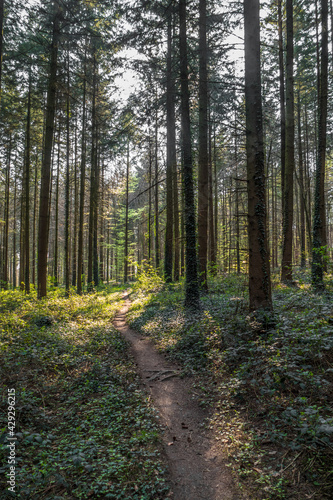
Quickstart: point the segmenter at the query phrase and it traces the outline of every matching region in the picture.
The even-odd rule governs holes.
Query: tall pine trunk
[[[78,244],[77,269],[77,293],[82,295],[82,285],[83,263],[83,241],[84,219],[85,186],[86,148],[86,78],[86,53],[85,51],[84,60],[83,92],[82,121],[81,153],[80,178],[80,188],[79,221]]]
[[[94,226],[93,241],[93,272],[94,282],[97,286],[99,284],[100,278],[99,258],[98,251],[98,232],[99,210],[99,200],[100,178],[100,157],[98,144],[99,142],[99,128],[97,124],[97,115],[96,118],[96,129],[95,136],[96,160],[95,158],[96,166],[95,182],[94,205],[94,221],[93,228]]]
[[[293,206],[294,198],[293,193],[295,161],[294,156],[294,99],[293,52],[293,0],[286,0],[287,31],[286,71],[286,116],[285,139],[286,150],[285,159],[284,194],[283,234],[282,262],[281,277],[281,281],[291,284],[293,275],[292,268],[293,242]]]
[[[72,254],[72,286],[75,287],[77,282],[77,236],[78,214],[78,191],[77,158],[77,117],[75,123],[75,131],[74,162],[74,218],[73,231]]]
[[[168,46],[167,51],[167,87],[166,91],[167,123],[167,154],[166,177],[166,219],[165,242],[164,273],[166,282],[172,282],[173,255],[173,229],[174,215],[173,211],[174,207],[173,202],[173,171],[176,160],[175,135],[175,119],[174,96],[174,81],[172,73],[172,14],[169,12],[167,35],[167,42]]]
[[[267,235],[265,184],[262,109],[261,86],[260,49],[259,0],[244,0],[245,55],[245,91],[246,113],[246,143],[247,165],[248,197],[248,229],[249,251],[249,288],[250,310],[267,309],[272,309],[270,272]]]
[[[124,253],[124,283],[127,283],[128,279],[128,219],[129,197],[129,140],[128,138],[127,146],[127,150],[126,171],[126,180],[125,203],[125,232]]]
[[[35,173],[34,186],[34,196],[33,219],[33,224],[32,231],[33,235],[32,246],[32,282],[35,287],[36,277],[36,227],[37,207],[37,203],[38,181],[38,152],[37,150],[36,157]]]
[[[157,270],[159,270],[160,262],[159,228],[159,198],[158,165],[158,121],[157,98],[157,91],[156,94],[156,105],[155,128],[155,198],[155,228],[154,226],[155,234],[155,265]]]
[[[8,289],[8,260],[9,238],[9,209],[10,187],[10,173],[11,165],[12,143],[12,138],[11,133],[9,137],[8,152],[7,164],[6,173],[5,196],[5,212],[4,243],[3,268],[2,277],[4,289]]]
[[[60,165],[60,156],[61,140],[60,136],[61,132],[60,119],[59,121],[58,127],[57,150],[57,177],[55,191],[55,234],[54,239],[55,237],[54,246],[54,284],[57,288],[59,284],[58,265],[58,240],[59,240],[58,236],[59,232],[59,187]]]
[[[70,236],[69,232],[70,220],[70,107],[69,84],[70,86],[69,77],[69,49],[68,47],[67,68],[67,83],[66,106],[66,167],[65,190],[65,234],[64,257],[65,279],[65,292],[67,297],[69,295],[70,279],[70,269],[69,254]]]
[[[194,201],[193,170],[190,123],[189,100],[188,75],[187,48],[186,17],[186,0],[179,0],[180,44],[180,69],[181,91],[181,113],[182,135],[183,175],[184,203],[186,246],[185,259],[186,275],[185,306],[189,308],[199,308],[199,293],[197,267],[196,236],[195,206]]]
[[[97,207],[98,180],[97,177],[97,149],[96,138],[97,134],[96,113],[96,50],[93,46],[93,77],[92,100],[92,114],[91,118],[92,126],[91,165],[90,188],[89,226],[88,239],[88,276],[87,280],[88,286],[88,290],[92,292],[93,285],[98,286],[98,278],[96,283],[95,268],[95,227]]]
[[[324,287],[323,278],[323,270],[324,264],[323,259],[324,247],[326,243],[325,196],[325,178],[326,146],[327,115],[328,81],[328,0],[321,0],[322,20],[321,57],[320,74],[319,112],[318,129],[318,137],[317,160],[315,176],[315,189],[314,206],[313,229],[312,275],[312,283],[315,288],[319,290]]]
[[[283,36],[283,28],[282,5],[282,0],[278,0],[278,27],[279,49],[279,83],[280,105],[280,146],[281,168],[281,186],[282,208],[282,216],[284,216],[285,179],[285,102],[284,61]]]
[[[39,212],[38,245],[38,298],[46,297],[47,291],[47,263],[49,230],[49,212],[50,190],[51,162],[53,138],[56,94],[58,45],[60,36],[60,7],[59,0],[54,0],[54,12],[53,29],[50,60],[50,70],[48,82],[46,120],[46,125],[41,173],[41,182]]]
[[[4,0],[0,0],[0,99],[1,97],[1,93],[2,73],[2,63],[3,45],[3,28],[4,8]]]
[[[25,289],[25,293],[30,293],[30,222],[30,171],[31,127],[31,68],[30,70],[29,81],[28,104],[27,112],[26,139],[25,171],[24,175],[25,179],[25,213],[24,236],[25,262],[25,271],[24,275]]]
[[[198,177],[198,250],[199,272],[199,280],[201,289],[208,290],[207,279],[208,226],[208,208],[209,204],[208,193],[208,184],[209,180],[208,171],[209,167],[208,162],[208,88],[207,61],[207,55],[206,0],[200,0],[199,3],[199,138]]]
[[[301,120],[301,108],[300,95],[300,91],[298,88],[298,107],[297,111],[298,133],[298,146],[299,168],[299,180],[300,202],[300,229],[301,257],[301,261],[300,266],[302,269],[306,267],[306,260],[305,237],[306,233],[305,220],[305,207],[304,184],[304,174],[303,151],[302,137]]]
[[[177,165],[176,148],[176,138],[175,140],[174,149],[175,149],[174,153],[175,160],[173,163],[172,171],[173,193],[173,226],[174,248],[174,257],[173,262],[174,270],[174,282],[179,280],[181,271],[180,266],[180,232],[179,209],[179,183],[178,181],[179,177]],[[175,106],[175,75],[173,72],[173,83],[172,87],[173,93],[173,118],[174,136],[176,136],[176,129]],[[175,21],[173,27],[173,37],[175,40]]]
[[[13,215],[13,240],[12,244],[13,252],[13,259],[12,264],[13,268],[12,272],[13,278],[12,276],[13,289],[15,289],[17,285],[16,279],[17,277],[17,271],[16,267],[17,265],[17,261],[16,256],[17,258],[16,245],[16,214],[17,192],[17,178],[15,175],[14,194],[14,198],[13,202],[14,206]]]

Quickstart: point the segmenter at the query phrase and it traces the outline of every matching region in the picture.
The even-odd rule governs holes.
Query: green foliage
[[[157,291],[162,288],[163,283],[163,279],[159,275],[157,270],[148,261],[144,260],[140,264],[134,263],[137,267],[137,275],[136,280],[133,286],[133,291],[136,292],[140,291],[145,292],[150,292]]]
[[[240,479],[254,490],[253,498],[287,498],[303,499],[305,492],[311,491],[312,498],[322,499],[329,498],[332,490],[331,472],[333,463],[333,414],[331,404],[331,389],[333,381],[332,357],[333,349],[332,329],[333,319],[333,279],[328,275],[325,295],[318,295],[311,289],[309,273],[304,272],[294,276],[298,279],[294,287],[288,287],[275,280],[273,290],[275,318],[248,314],[247,285],[242,276],[216,277],[211,285],[210,292],[202,298],[202,310],[188,316],[182,308],[183,284],[170,285],[156,293],[137,294],[132,306],[129,319],[133,327],[152,337],[159,348],[182,363],[186,372],[197,372],[195,392],[199,395],[200,404],[214,407],[211,424],[232,458],[230,465],[238,472]],[[292,481],[295,474],[302,479],[297,487]]]
[[[109,290],[84,296],[72,295],[66,299],[61,291],[52,291],[47,299],[38,301],[34,291],[29,297],[17,291],[7,291],[0,294],[1,329],[0,334],[0,376],[2,388],[0,427],[2,431],[0,450],[2,469],[0,490],[6,490],[7,455],[6,438],[7,415],[6,400],[7,388],[16,388],[17,479],[17,498],[26,499],[69,498],[156,499],[165,497],[166,491],[163,468],[160,458],[158,430],[155,416],[147,397],[141,390],[134,366],[127,353],[127,343],[112,325],[112,319],[121,305],[121,293]]]

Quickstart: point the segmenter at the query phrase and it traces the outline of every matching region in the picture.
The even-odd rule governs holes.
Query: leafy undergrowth
[[[296,285],[288,288],[277,281],[273,285],[274,316],[258,316],[247,314],[247,278],[234,276],[215,278],[211,283],[210,292],[202,297],[202,309],[196,313],[185,314],[183,307],[183,285],[179,284],[156,288],[154,292],[135,290],[129,320],[132,327],[152,337],[159,348],[183,364],[185,371],[196,374],[195,391],[200,394],[201,404],[211,407],[210,427],[215,430],[217,438],[228,452],[231,465],[244,488],[251,491],[251,499],[289,498],[303,500],[333,498],[333,417],[332,398],[333,362],[333,280],[328,276],[325,294],[315,294],[309,285],[307,274],[299,274]]]
[[[167,491],[161,459],[157,420],[148,398],[140,389],[134,365],[127,353],[127,344],[111,323],[121,304],[121,292],[105,290],[98,293],[82,296],[73,295],[66,299],[60,292],[51,292],[47,300],[38,301],[34,293],[28,297],[17,291],[0,292],[0,374],[1,383],[0,432],[0,457],[2,465],[0,479],[1,498],[10,498],[8,478],[7,390],[16,389],[16,455],[17,461],[15,498],[40,500],[100,498],[123,499],[164,499]]]

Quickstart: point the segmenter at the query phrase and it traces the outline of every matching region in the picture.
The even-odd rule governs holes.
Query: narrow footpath
[[[191,383],[189,379],[179,377],[179,367],[164,358],[156,349],[150,339],[142,336],[129,328],[126,322],[126,316],[130,303],[128,295],[124,306],[114,319],[114,325],[131,344],[130,351],[136,363],[139,375],[151,394],[154,406],[159,412],[161,425],[164,430],[163,436],[164,450],[169,471],[172,494],[170,496],[175,500],[245,500],[247,497],[237,491],[229,470],[225,465],[226,461],[221,452],[216,441],[209,431],[205,430],[203,424],[208,415],[190,396]]]

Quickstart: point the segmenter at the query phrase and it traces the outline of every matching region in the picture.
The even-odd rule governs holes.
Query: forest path
[[[177,377],[180,367],[166,359],[158,352],[150,339],[144,337],[129,328],[126,322],[126,317],[130,304],[129,297],[125,296],[125,305],[115,317],[113,324],[131,344],[130,351],[136,363],[139,375],[151,394],[154,406],[159,412],[161,425],[165,430],[163,434],[164,451],[169,471],[172,495],[173,500],[239,500],[247,498],[236,491],[230,471],[225,465],[226,461],[212,433],[203,428],[203,423],[208,413],[192,400],[190,394],[191,383],[189,379]]]

